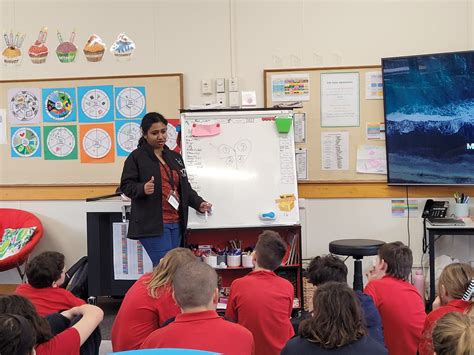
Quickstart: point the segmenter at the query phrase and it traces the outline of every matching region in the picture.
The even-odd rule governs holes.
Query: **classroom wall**
[[[45,65],[35,66],[27,59],[19,68],[6,68],[0,65],[0,79],[28,79],[37,78],[180,72],[184,73],[184,92],[185,106],[204,103],[211,99],[200,95],[200,79],[235,76],[240,80],[240,90],[256,90],[258,106],[263,105],[263,69],[278,68],[380,64],[380,57],[471,49],[473,45],[473,24],[474,12],[470,1],[414,1],[294,0],[255,1],[245,0],[209,0],[67,1],[0,0],[0,30],[11,28],[29,33],[24,43],[30,45],[43,25],[49,27],[48,46],[53,51],[57,44],[55,30],[60,29],[65,37],[75,27],[77,32],[76,42],[81,50],[90,33],[99,33],[109,46],[119,32],[124,31],[137,43],[136,55],[130,63],[118,63],[108,54],[102,63],[88,63],[81,54],[75,64],[59,64],[51,54]],[[327,252],[328,241],[343,237],[371,237],[384,240],[407,240],[406,219],[391,218],[390,199],[306,199],[302,216],[305,256],[312,256]],[[0,201],[0,207],[12,207],[30,210],[41,218],[45,226],[45,237],[34,253],[52,249],[64,252],[69,264],[86,254],[85,201]],[[420,260],[421,230],[420,218],[411,222],[411,241],[416,260]],[[14,271],[0,273],[0,284],[19,282]],[[456,251],[473,250],[467,239],[456,238]],[[446,249],[451,248],[453,243],[446,242]]]

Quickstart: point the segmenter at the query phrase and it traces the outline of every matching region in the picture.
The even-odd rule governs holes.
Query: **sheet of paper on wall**
[[[356,169],[357,173],[372,174],[387,174],[386,154],[384,146],[364,145],[360,145],[357,150],[357,158]]]
[[[113,251],[114,273],[114,280],[135,280],[142,276],[144,273],[152,271],[153,267],[152,262],[145,250],[139,241],[127,239],[128,223],[122,223],[113,223]]]
[[[366,129],[367,139],[370,140],[385,140],[385,123],[383,122],[367,122],[366,127],[367,131]]]
[[[6,144],[7,142],[7,136],[6,117],[6,109],[0,109],[0,144]]]
[[[272,102],[293,101],[310,101],[310,79],[309,74],[279,74],[277,75],[271,75]]]
[[[306,113],[294,113],[293,117],[294,125],[294,137],[295,143],[305,143],[306,141]]]
[[[321,170],[349,170],[349,132],[323,132],[321,135]]]
[[[408,199],[408,205],[406,199],[392,199],[391,202],[391,211],[392,217],[401,218],[405,218],[409,216],[410,218],[415,217],[415,218],[420,217],[419,200],[415,199]]]
[[[367,100],[378,99],[383,99],[383,86],[382,75],[381,71],[374,71],[370,72],[365,72],[365,81],[366,93],[365,97]]]
[[[325,73],[321,74],[321,127],[354,127],[359,126],[360,107],[359,100],[359,73]]]
[[[305,148],[298,148],[295,152],[296,158],[296,162],[297,180],[308,180],[308,168],[307,149]]]

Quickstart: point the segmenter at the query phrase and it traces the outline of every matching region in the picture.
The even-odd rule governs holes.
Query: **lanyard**
[[[169,167],[169,171],[168,171],[166,163],[163,163],[160,159],[160,165],[162,165],[164,170],[165,170],[167,176],[169,180],[172,191],[176,191],[174,185],[174,180],[173,173],[171,167]]]

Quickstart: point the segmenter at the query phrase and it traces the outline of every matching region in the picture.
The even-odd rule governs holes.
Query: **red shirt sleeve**
[[[51,355],[57,354],[66,355],[79,355],[80,349],[80,336],[78,331],[74,328],[68,328],[68,329],[58,334],[48,341],[37,346],[35,350],[37,355]]]
[[[365,288],[364,291],[364,293],[372,297],[373,300],[376,307],[380,306],[377,298],[377,294],[375,290],[373,282],[369,282]]]
[[[79,306],[86,304],[87,303],[83,300],[73,295],[70,291],[66,290],[67,294],[68,301],[71,306],[71,308]]]
[[[235,287],[235,283],[234,281],[231,285],[230,293],[229,298],[227,304],[225,315],[225,318],[233,322],[238,322],[238,316],[236,312],[236,307],[235,292],[236,294]]]
[[[419,354],[422,355],[432,355],[434,351],[432,341],[432,331],[434,326],[436,322],[431,321],[429,316],[428,316],[425,321],[424,328],[423,327],[422,335],[419,346]]]

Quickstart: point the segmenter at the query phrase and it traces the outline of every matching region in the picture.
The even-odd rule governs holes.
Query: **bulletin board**
[[[145,112],[156,111],[162,113],[166,118],[179,120],[179,113],[183,105],[183,73],[168,74],[92,77],[0,81],[0,112],[6,113],[0,123],[6,135],[6,143],[0,145],[0,186],[55,185],[107,185],[119,183],[124,161],[132,148],[128,143],[128,136],[136,138],[138,125]],[[101,109],[101,105],[105,105],[106,109]]]
[[[357,150],[359,146],[365,145],[385,147],[385,141],[367,139],[367,123],[384,122],[383,105],[383,99],[366,99],[366,77],[366,73],[381,72],[381,66],[359,66],[354,67],[301,68],[297,69],[273,69],[264,71],[265,107],[278,107],[274,105],[286,104],[289,102],[272,101],[272,77],[282,75],[309,74],[309,101],[302,101],[303,107],[295,109],[294,113],[301,112],[306,113],[306,142],[296,144],[297,149],[302,148],[307,149],[308,171],[308,182],[329,183],[385,182],[386,174],[358,173],[356,168],[357,160]],[[351,73],[358,76],[359,86],[359,122],[351,126],[343,127],[322,127],[321,116],[321,96],[322,74],[336,74],[338,73]],[[349,141],[348,158],[348,170],[322,170],[322,156],[321,137],[324,132],[347,132]]]

